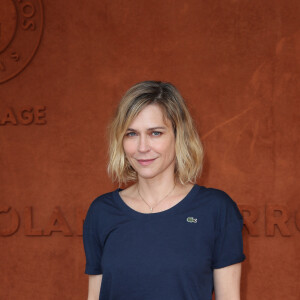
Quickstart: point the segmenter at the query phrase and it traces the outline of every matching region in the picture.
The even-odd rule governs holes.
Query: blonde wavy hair
[[[157,104],[162,108],[163,116],[171,121],[175,137],[175,145],[176,161],[174,173],[174,178],[182,184],[190,183],[195,183],[198,176],[202,173],[204,152],[203,146],[196,129],[195,125],[184,100],[175,86],[168,82],[154,81],[146,81],[135,84],[127,91],[121,100],[114,115],[107,128],[107,133],[109,141],[108,154],[108,162],[107,171],[113,182],[117,181],[120,187],[124,182],[125,186],[130,181],[138,181],[137,173],[132,167],[127,159],[123,149],[123,139],[127,129],[133,120],[144,107],[150,104]]]

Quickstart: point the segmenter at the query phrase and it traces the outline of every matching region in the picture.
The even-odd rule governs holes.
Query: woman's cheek
[[[124,147],[124,151],[129,155],[134,154],[135,152],[136,147],[136,143],[133,141],[126,141],[123,146]]]

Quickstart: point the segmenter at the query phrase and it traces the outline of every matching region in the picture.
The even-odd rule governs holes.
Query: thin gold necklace
[[[175,189],[176,183],[175,183],[173,188],[165,197],[158,201],[155,205],[151,207],[145,200],[141,195],[139,191],[139,185],[137,189],[138,191],[138,193],[142,200],[149,206],[151,213],[153,212],[153,208],[158,205],[161,201],[168,197],[173,191]]]

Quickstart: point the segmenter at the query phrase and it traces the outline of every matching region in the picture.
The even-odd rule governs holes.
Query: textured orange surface
[[[149,1],[91,0],[87,1],[55,0],[1,0],[0,25],[0,266],[0,299],[73,299],[86,299],[88,277],[84,273],[85,260],[81,234],[85,211],[96,196],[116,188],[106,174],[107,144],[104,135],[106,125],[124,92],[135,83],[144,80],[162,80],[174,83],[185,98],[196,121],[206,152],[203,176],[198,180],[199,184],[224,190],[237,202],[246,221],[243,233],[246,260],[243,264],[241,287],[241,300],[298,300],[300,293],[299,279],[300,275],[299,139],[300,117],[299,91],[300,49],[300,1],[271,0]]]

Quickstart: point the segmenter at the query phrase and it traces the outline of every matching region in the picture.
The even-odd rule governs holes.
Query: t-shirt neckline
[[[122,191],[124,189],[118,188],[113,192],[113,196],[114,198],[120,205],[123,210],[130,215],[137,217],[143,218],[155,218],[157,217],[177,214],[175,213],[179,211],[190,201],[188,200],[192,199],[197,192],[200,187],[198,184],[194,184],[194,185],[190,191],[189,191],[185,197],[176,204],[170,208],[160,212],[146,213],[139,212],[127,205],[121,197],[118,191]]]

